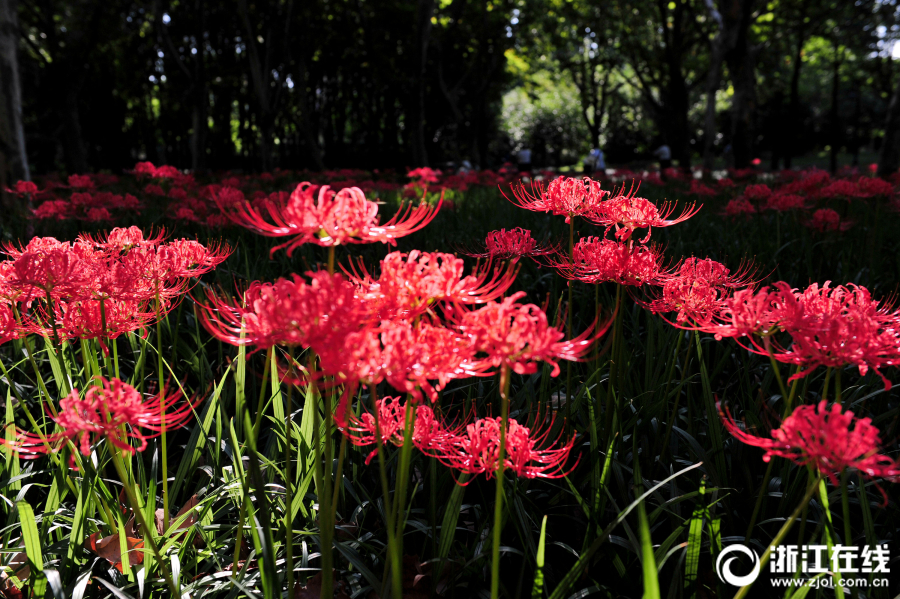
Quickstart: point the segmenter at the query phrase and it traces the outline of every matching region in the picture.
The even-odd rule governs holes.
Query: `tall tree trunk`
[[[413,81],[414,94],[411,118],[410,138],[413,166],[428,166],[427,152],[425,144],[425,86],[428,49],[432,25],[431,20],[434,12],[435,4],[434,0],[419,0],[416,13],[415,46],[417,51]]]
[[[80,121],[79,98],[79,90],[81,83],[63,76],[58,81],[62,87],[63,101],[61,107],[61,114],[63,134],[63,147],[66,160],[66,166],[71,173],[84,173],[90,171]],[[69,69],[63,67],[57,70],[59,74]]]
[[[896,173],[900,167],[900,80],[896,87],[888,107],[885,128],[885,132],[881,148],[877,173],[879,177],[887,177]]]
[[[307,92],[307,83],[308,75],[305,57],[301,56],[297,61],[297,69],[298,73],[296,82],[299,111],[299,133],[315,170],[323,170],[324,166],[321,151],[312,126],[311,110]]]
[[[689,93],[687,85],[681,72],[680,63],[676,66],[670,65],[670,73],[664,112],[667,123],[663,130],[668,131],[668,142],[674,159],[678,161],[679,167],[686,169],[690,168],[691,159],[690,136],[690,130],[688,114],[689,108]]]
[[[788,120],[791,126],[787,134],[788,140],[785,150],[785,168],[790,169],[792,165],[792,158],[796,151],[801,130],[799,126],[799,81],[803,58],[802,52],[805,41],[805,31],[804,23],[806,12],[806,3],[803,1],[799,22],[797,42],[792,67]]]
[[[716,134],[716,94],[719,88],[721,79],[721,69],[724,57],[725,32],[721,15],[711,0],[706,0],[707,9],[711,17],[718,27],[718,32],[710,43],[710,66],[706,83],[706,101],[704,125],[703,169],[710,172],[714,165],[713,147]]]
[[[4,196],[5,190],[19,180],[30,180],[30,175],[26,152],[22,116],[21,93],[17,57],[18,33],[16,9],[17,0],[0,0],[0,197]]]
[[[834,44],[835,56],[833,64],[832,83],[830,124],[831,132],[831,147],[829,164],[831,173],[834,174],[837,170],[837,154],[840,148],[841,134],[840,135],[839,100],[839,90],[841,58],[838,54],[838,43],[836,38]]]
[[[732,144],[736,169],[749,166],[753,151],[753,119],[757,105],[755,70],[755,52],[751,49],[748,35],[752,17],[753,0],[730,0],[724,15],[734,41],[725,54],[725,61],[728,67],[734,90],[732,102]]]

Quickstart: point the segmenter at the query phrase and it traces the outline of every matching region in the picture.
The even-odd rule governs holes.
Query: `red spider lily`
[[[689,193],[693,195],[704,196],[715,196],[718,192],[714,189],[708,186],[703,183],[698,179],[693,179],[690,188]]]
[[[722,213],[724,215],[732,218],[743,215],[748,216],[757,212],[756,207],[748,200],[742,196],[731,200],[726,205]]]
[[[732,296],[725,299],[722,307],[719,311],[719,322],[708,325],[701,330],[714,334],[717,340],[727,337],[739,338],[752,335],[767,336],[775,330],[778,320],[776,295],[767,286],[759,290],[751,288],[738,290]]]
[[[759,201],[765,200],[771,196],[773,192],[766,184],[756,184],[752,185],[748,185],[745,189],[743,194],[748,200]]]
[[[18,338],[20,333],[19,325],[16,321],[11,307],[0,300],[0,344]]]
[[[509,366],[517,374],[531,374],[537,371],[537,362],[543,361],[553,365],[551,376],[557,376],[560,371],[557,361],[561,359],[578,361],[587,353],[595,341],[606,332],[613,320],[607,322],[594,333],[594,325],[573,340],[563,341],[565,334],[558,329],[549,325],[545,312],[533,304],[519,304],[518,300],[525,296],[525,292],[518,292],[500,302],[493,302],[477,310],[465,312],[455,317],[459,328],[470,340],[474,351],[486,355],[481,361],[481,371],[491,367]]]
[[[524,257],[535,257],[554,253],[556,248],[539,246],[531,236],[531,231],[523,228],[516,228],[508,231],[505,229],[489,232],[485,242],[485,252],[462,251],[465,255],[476,258],[488,258],[492,260],[512,260]]]
[[[437,391],[443,388],[451,379],[469,376],[474,358],[474,354],[468,340],[451,330],[421,322],[415,328],[407,321],[395,321],[381,325],[385,375],[387,382],[396,389],[410,394],[417,399],[421,399],[423,390],[433,403],[438,397]],[[438,381],[433,385],[429,382]]]
[[[858,196],[858,190],[856,184],[847,180],[838,180],[831,183],[818,191],[816,195],[822,198],[843,198],[849,200]]]
[[[894,194],[894,186],[889,182],[879,178],[865,177],[860,177],[856,183],[857,190],[856,195],[861,198],[880,197],[886,197],[891,198]]]
[[[293,237],[290,241],[273,248],[272,252],[286,247],[289,256],[300,245],[311,243],[327,247],[352,243],[372,243],[379,242],[395,245],[396,239],[416,232],[431,222],[440,208],[440,203],[432,207],[424,201],[413,210],[412,205],[401,206],[396,215],[386,223],[378,224],[378,205],[366,199],[362,190],[355,187],[334,192],[327,185],[319,188],[318,196],[314,193],[315,187],[305,181],[297,187],[283,207],[267,201],[259,210],[245,200],[229,207],[215,193],[214,198],[225,215],[237,224],[250,229],[258,234],[271,237]]]
[[[674,324],[679,327],[704,329],[711,326],[725,308],[725,301],[737,287],[756,285],[753,280],[757,272],[751,263],[744,263],[734,273],[721,263],[708,259],[699,259],[691,257],[685,260],[675,273],[663,281],[660,297],[644,305],[653,313],[677,312]]]
[[[880,373],[880,368],[900,364],[900,314],[889,306],[873,300],[867,288],[854,285],[830,287],[829,282],[822,286],[815,283],[802,292],[793,289],[785,282],[775,283],[777,291],[777,313],[779,327],[791,335],[792,342],[789,349],[776,348],[774,358],[780,361],[794,364],[806,368],[790,378],[803,378],[818,366],[837,367],[855,364],[863,377],[871,367],[882,379],[887,390],[892,384]]]
[[[771,289],[767,287],[755,292],[748,290],[740,291],[726,301],[717,321],[701,329],[720,337],[746,338],[750,345],[742,344],[750,351],[764,355],[772,354],[773,359],[802,367],[790,380],[805,377],[819,366],[839,368],[848,365],[856,365],[863,376],[872,368],[882,379],[887,390],[892,384],[881,374],[880,368],[900,364],[900,313],[890,305],[874,301],[866,288],[854,285],[831,287],[829,282],[822,286],[814,284],[801,292],[780,281]],[[778,331],[788,332],[792,340],[789,345],[780,344],[772,334]]]
[[[611,192],[600,189],[600,183],[587,177],[580,179],[564,177],[560,177],[551,182],[545,191],[541,183],[532,182],[530,192],[523,183],[510,187],[513,194],[512,202],[520,207],[537,212],[549,212],[555,215],[561,215],[566,217],[566,223],[570,223],[572,216],[586,216],[595,211],[600,204]]]
[[[407,173],[407,177],[417,180],[417,182],[426,184],[437,183],[441,174],[441,170],[435,170],[428,167],[422,167],[410,171]]]
[[[316,348],[320,356],[322,373],[338,377],[342,382],[376,384],[384,380],[396,389],[408,393],[419,402],[425,394],[432,402],[437,400],[439,391],[451,380],[477,375],[474,353],[467,338],[452,330],[435,325],[426,318],[419,318],[415,324],[405,320],[384,321],[377,327],[366,327],[355,333]]]
[[[60,400],[60,410],[56,416],[51,418],[61,431],[48,435],[39,434],[17,430],[15,440],[0,442],[26,458],[34,458],[46,453],[59,451],[69,440],[86,456],[90,455],[91,444],[104,437],[121,450],[131,453],[143,451],[147,446],[147,440],[159,436],[163,431],[183,427],[191,417],[194,404],[183,399],[180,390],[168,395],[165,389],[151,398],[144,397],[133,387],[116,378],[108,380],[98,377],[99,386],[90,386],[82,399],[76,388],[67,397]],[[136,447],[131,444],[131,438],[139,441]]]
[[[463,423],[455,428],[446,428],[436,416],[430,406],[416,405],[415,414],[411,438],[414,446],[424,453],[430,454],[454,442],[463,429]],[[358,417],[348,410],[348,397],[345,393],[335,413],[335,422],[345,435],[354,445],[362,447],[376,443],[376,418],[370,413],[365,413]],[[378,412],[378,429],[382,444],[392,443],[399,448],[404,445],[405,417],[406,404],[400,405],[400,397],[386,397],[376,401]],[[367,456],[365,463],[369,464],[377,454],[377,448]]]
[[[503,295],[513,283],[517,272],[512,264],[492,269],[489,263],[468,276],[464,275],[465,267],[463,260],[451,254],[413,250],[409,253],[391,252],[380,263],[380,273],[377,280],[370,275],[361,261],[351,266],[350,277],[359,287],[361,297],[376,307],[381,319],[389,319],[398,316],[409,318],[426,310],[436,302],[448,302],[466,304],[479,304],[491,301]]]
[[[54,306],[58,333],[60,338],[81,339],[98,339],[103,350],[107,351],[104,339],[114,339],[125,333],[132,332],[147,326],[151,323],[156,315],[147,302],[107,299],[102,301],[98,300],[87,300],[71,302],[57,302]]]
[[[34,194],[38,192],[38,188],[36,184],[30,181],[21,181],[17,181],[13,189],[6,191],[20,195]]]
[[[563,469],[574,443],[574,434],[563,446],[538,449],[546,440],[552,427],[552,422],[540,433],[520,424],[514,419],[509,419],[505,436],[504,469],[513,471],[519,476],[527,478],[561,478],[569,473]],[[434,456],[445,465],[473,475],[484,473],[489,480],[500,467],[499,453],[502,418],[484,418],[467,425],[465,432],[435,451]]]
[[[172,166],[164,165],[157,167],[149,162],[140,162],[135,165],[133,172],[137,177],[146,176],[161,179],[169,179],[181,177],[182,173],[179,170]]]
[[[564,278],[595,284],[606,282],[614,282],[625,285],[637,286],[654,283],[666,275],[663,264],[663,253],[659,248],[625,243],[598,237],[584,237],[576,243],[573,250],[574,262],[570,261],[569,255],[557,255],[550,263]]]
[[[600,204],[596,208],[587,218],[594,223],[611,228],[615,228],[615,237],[621,241],[627,241],[636,229],[643,228],[649,229],[647,235],[640,243],[645,243],[649,240],[653,227],[668,227],[687,220],[697,213],[702,206],[697,206],[693,203],[684,207],[680,215],[674,218],[670,218],[675,211],[677,203],[664,202],[660,207],[647,200],[636,196],[637,189],[633,187],[626,193],[622,190],[615,196]]]
[[[88,263],[69,248],[55,248],[45,252],[27,251],[15,258],[7,281],[7,285],[17,288],[21,294],[19,299],[25,301],[36,298],[57,298],[77,292],[80,287],[88,281]]]
[[[265,348],[276,345],[328,347],[351,332],[359,330],[369,318],[365,305],[356,298],[356,288],[340,274],[330,275],[323,271],[305,273],[310,282],[296,274],[290,279],[279,279],[273,283],[253,282],[239,301],[210,292],[207,296],[207,303],[198,303],[200,320],[214,337],[232,345]]]
[[[205,246],[196,241],[184,239],[171,241],[160,248],[159,253],[168,264],[172,277],[183,278],[189,278],[198,277],[213,270],[231,254],[232,250],[227,244],[216,244]]]
[[[774,193],[768,197],[765,208],[769,210],[774,210],[780,212],[803,209],[806,207],[806,199],[800,195],[790,194]]]
[[[872,425],[870,418],[856,418],[851,410],[843,411],[837,403],[828,408],[826,401],[821,401],[817,406],[805,405],[798,407],[782,422],[781,426],[771,432],[771,438],[760,437],[745,432],[729,413],[720,411],[720,416],[727,430],[742,443],[765,449],[763,460],[769,462],[773,456],[788,459],[799,465],[810,465],[827,477],[833,485],[838,486],[840,474],[848,468],[855,468],[863,477],[896,479],[900,474],[900,463],[879,452],[880,445],[879,430]],[[888,498],[880,488],[886,504]]]
[[[68,186],[75,188],[84,188],[89,189],[95,187],[94,181],[92,180],[90,175],[83,175],[73,174],[68,177]]]
[[[96,235],[80,234],[77,241],[92,245],[105,252],[117,253],[126,252],[134,247],[147,248],[156,248],[165,240],[165,229],[159,229],[154,235],[151,231],[150,238],[145,238],[143,231],[138,227],[133,226],[126,228],[115,227],[107,234]]]
[[[820,232],[835,231],[845,231],[853,226],[853,221],[842,221],[839,214],[835,210],[828,208],[821,208],[813,213],[812,218],[804,223],[808,227],[816,230]]]

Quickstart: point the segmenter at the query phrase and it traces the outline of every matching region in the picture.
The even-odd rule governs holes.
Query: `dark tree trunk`
[[[688,116],[689,106],[689,91],[685,80],[682,75],[679,62],[678,66],[670,64],[670,75],[665,108],[668,136],[673,158],[678,161],[679,167],[686,169],[690,167],[691,159],[690,136],[690,129]]]
[[[427,152],[425,144],[425,92],[427,57],[432,25],[431,20],[434,12],[435,4],[434,0],[419,0],[416,13],[415,42],[416,51],[413,78],[413,88],[414,92],[411,115],[410,142],[413,166],[428,166]]]
[[[5,190],[19,180],[30,180],[30,174],[27,159],[22,118],[21,91],[18,69],[17,48],[19,38],[16,11],[16,0],[0,0],[0,198],[4,197]]]
[[[831,133],[830,170],[832,174],[836,173],[838,165],[837,162],[837,154],[840,148],[841,142],[840,122],[839,113],[839,90],[841,58],[838,54],[838,44],[836,39],[834,42],[835,58],[833,63],[831,103],[830,117]]]
[[[799,121],[799,83],[803,57],[802,53],[806,31],[803,23],[806,13],[806,3],[804,2],[799,21],[797,43],[793,60],[792,69],[788,115],[788,120],[791,125],[790,132],[785,136],[789,139],[785,149],[785,168],[790,169],[792,165],[792,157],[796,153],[801,129]]]
[[[724,57],[727,65],[734,90],[732,102],[732,143],[735,167],[742,168],[749,166],[753,152],[753,119],[756,109],[755,53],[751,47],[748,35],[752,17],[753,0],[730,0],[724,13],[725,22],[733,40]]]
[[[712,20],[716,23],[718,30],[715,36],[710,43],[710,67],[707,76],[705,93],[706,97],[706,102],[704,120],[704,143],[702,159],[704,171],[712,170],[714,163],[713,147],[716,134],[716,112],[715,108],[716,96],[721,80],[721,68],[724,60],[725,40],[724,24],[721,14],[714,5],[712,0],[706,0],[707,10]]]
[[[881,148],[877,173],[879,177],[887,177],[896,173],[900,167],[900,82],[899,80],[888,107],[885,128],[885,133]]]
[[[72,173],[87,173],[90,169],[87,159],[86,150],[84,144],[80,119],[79,102],[80,82],[63,76],[58,81],[63,88],[62,92],[63,96],[62,111],[63,146],[68,170]]]
[[[315,170],[324,170],[324,164],[318,142],[312,125],[313,119],[307,92],[307,81],[308,77],[305,58],[300,56],[297,63],[298,77],[297,85],[299,112],[299,129],[300,137]]]

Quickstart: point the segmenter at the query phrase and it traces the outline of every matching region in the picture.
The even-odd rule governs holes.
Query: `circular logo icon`
[[[760,562],[758,554],[753,550],[746,546],[741,544],[735,544],[727,547],[720,553],[716,561],[716,571],[721,581],[734,586],[741,587],[753,583],[758,577],[760,573]],[[753,564],[752,570],[747,574],[742,576],[735,574],[731,571],[732,562],[739,558],[733,553],[739,553],[749,557]]]

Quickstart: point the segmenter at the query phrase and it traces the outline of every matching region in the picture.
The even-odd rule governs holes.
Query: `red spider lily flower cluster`
[[[500,467],[499,442],[502,423],[500,418],[483,418],[467,424],[463,422],[450,426],[443,424],[430,406],[415,404],[411,437],[413,445],[421,452],[435,458],[450,467],[472,475],[485,474],[488,479],[492,478]],[[564,468],[573,447],[574,435],[565,444],[547,443],[552,426],[552,421],[542,430],[533,430],[510,418],[506,429],[505,469],[525,478],[561,478],[568,473]],[[401,404],[399,398],[387,397],[376,401],[377,423],[374,414],[364,413],[358,417],[348,410],[348,402],[345,394],[335,414],[335,421],[344,434],[354,445],[363,447],[375,444],[379,433],[382,443],[403,447],[407,404]],[[367,465],[375,456],[378,450],[373,450],[366,458]]]
[[[719,411],[721,418],[728,431],[741,442],[765,450],[764,461],[769,462],[773,456],[785,458],[799,465],[809,465],[828,478],[833,485],[839,485],[839,476],[848,468],[856,469],[865,478],[884,478],[896,480],[900,475],[900,463],[879,452],[881,444],[878,429],[873,426],[869,418],[856,418],[851,410],[842,410],[840,405],[832,404],[829,408],[824,400],[816,406],[804,405],[797,408],[782,422],[781,426],[771,432],[771,438],[755,436],[744,431],[729,413]],[[886,504],[888,498],[880,488]]]
[[[534,431],[509,418],[505,435],[504,470],[514,471],[517,476],[528,478],[561,478],[569,474],[564,468],[574,444],[574,434],[565,444],[542,449],[538,448],[546,443],[552,424],[541,431]],[[433,456],[449,467],[474,475],[484,474],[490,480],[500,468],[500,440],[502,419],[487,417],[467,425],[463,434],[457,435],[434,452]]]
[[[648,228],[648,233],[641,243],[645,243],[649,240],[653,227],[667,227],[683,222],[696,214],[702,206],[694,204],[687,205],[678,216],[671,218],[677,207],[677,203],[664,202],[660,207],[646,199],[635,195],[637,189],[633,187],[626,194],[623,189],[617,194],[601,204],[587,218],[597,224],[615,229],[615,237],[621,241],[625,241],[629,239],[636,229]]]
[[[432,169],[428,167],[421,167],[407,172],[407,177],[416,181],[420,184],[425,184],[423,185],[438,183],[440,175],[442,174],[440,170]]]
[[[674,325],[687,328],[702,328],[710,326],[725,308],[727,299],[740,287],[754,285],[755,268],[750,264],[743,264],[734,273],[724,265],[711,259],[700,259],[691,257],[685,260],[674,273],[664,278],[656,298],[645,304],[650,311],[657,313],[676,312]]]
[[[512,187],[513,203],[528,210],[565,216],[568,224],[573,216],[586,216],[595,212],[610,192],[601,190],[599,182],[586,177],[582,179],[560,177],[550,183],[546,191],[541,183],[533,181],[529,189],[522,183]]]
[[[65,339],[107,339],[145,327],[156,319],[165,316],[191,284],[191,279],[212,270],[231,253],[227,246],[206,246],[190,240],[165,241],[162,233],[147,239],[136,226],[126,229],[114,229],[109,235],[94,237],[82,235],[73,243],[61,242],[53,238],[34,238],[25,247],[5,246],[4,251],[10,258],[0,264],[0,301],[10,309],[17,308],[19,318],[16,336],[33,333]]]
[[[379,224],[378,205],[366,199],[364,192],[358,188],[346,188],[335,192],[328,185],[318,188],[305,181],[297,187],[283,206],[267,200],[258,208],[245,201],[229,206],[224,203],[217,194],[215,198],[224,214],[235,223],[250,229],[258,234],[271,237],[291,237],[289,241],[273,248],[273,252],[283,248],[287,249],[289,255],[299,246],[308,243],[329,247],[338,245],[381,242],[396,245],[396,239],[416,232],[431,222],[440,208],[440,203],[433,207],[424,201],[414,209],[412,205],[402,206],[394,218],[383,224]]]
[[[734,218],[740,216],[750,217],[748,216],[757,212],[756,208],[746,197],[739,197],[729,201],[722,212],[723,215]]]
[[[35,458],[41,455],[61,450],[69,440],[85,457],[90,455],[92,445],[101,439],[106,439],[122,451],[131,453],[143,451],[147,446],[147,440],[159,436],[163,431],[179,428],[185,425],[192,416],[194,403],[184,399],[179,391],[169,394],[165,389],[151,397],[145,397],[133,387],[118,379],[107,380],[99,377],[97,386],[90,387],[82,397],[76,388],[60,402],[60,408],[56,416],[50,416],[61,431],[48,435],[17,430],[14,440],[0,440],[5,445],[25,458]]]
[[[891,389],[891,383],[881,373],[882,368],[900,364],[900,313],[890,305],[874,300],[866,287],[853,285],[837,286],[814,284],[802,291],[791,288],[787,283],[778,282],[771,288],[766,287],[754,292],[737,293],[727,302],[718,319],[704,329],[720,337],[744,338],[750,343],[743,346],[757,354],[770,354],[778,361],[797,365],[802,369],[789,380],[806,376],[819,366],[831,367],[856,366],[862,376],[871,369],[883,379],[886,389]],[[779,343],[774,334],[780,330],[790,335],[790,343]]]
[[[551,376],[557,376],[560,370],[557,361],[561,359],[576,361],[582,359],[596,340],[606,332],[612,321],[608,321],[595,332],[593,326],[577,337],[564,342],[565,333],[548,324],[546,313],[534,304],[520,304],[519,300],[525,296],[524,292],[519,292],[501,301],[489,304],[478,310],[464,312],[456,316],[459,330],[468,337],[475,351],[486,356],[479,360],[482,365],[495,368],[505,366],[519,374],[531,374],[537,371],[537,362],[547,362],[553,366]]]
[[[482,304],[493,300],[503,295],[513,283],[517,273],[511,264],[504,268],[493,268],[488,264],[466,276],[464,261],[452,254],[415,251],[409,253],[391,252],[380,263],[380,273],[376,278],[369,273],[361,262],[350,268],[350,279],[358,286],[360,296],[370,303],[382,319],[398,316],[410,318],[427,310],[437,302],[445,302],[465,304]]]
[[[515,228],[508,231],[504,229],[489,232],[485,241],[485,250],[480,252],[468,251],[462,251],[466,255],[476,258],[488,258],[492,260],[515,260],[522,257],[528,257],[532,258],[551,254],[555,252],[557,248],[540,246],[531,235],[531,231],[521,228]]]
[[[573,260],[559,252],[550,263],[565,278],[591,284],[613,282],[624,285],[635,286],[655,283],[666,276],[662,252],[659,248],[595,237],[586,237],[579,240],[573,248]]]
[[[853,221],[842,220],[838,212],[830,208],[822,208],[815,211],[810,219],[803,223],[808,227],[820,232],[837,231],[845,231],[853,226]]]
[[[390,443],[398,447],[404,445],[405,417],[406,405],[400,403],[400,397],[387,397],[377,400],[376,405],[378,410],[377,429],[376,434],[376,417],[369,413],[364,413],[358,417],[348,410],[347,396],[345,395],[335,413],[335,423],[355,446],[365,447],[376,443],[379,432],[382,444]],[[463,424],[456,427],[446,427],[435,414],[432,408],[426,405],[411,406],[414,411],[411,439],[415,447],[424,453],[430,455],[455,441],[462,430]],[[378,452],[376,448],[367,457],[365,463],[369,464]]]
[[[316,348],[321,360],[321,369],[324,374],[337,376],[341,381],[371,385],[386,381],[395,389],[406,392],[418,402],[426,395],[431,402],[438,400],[438,393],[450,380],[479,375],[479,365],[474,358],[474,352],[468,339],[454,330],[432,323],[428,318],[422,317],[414,322],[402,319],[386,320],[375,326],[369,326],[329,345]]]
[[[233,345],[266,348],[278,345],[304,347],[328,347],[337,340],[359,329],[368,318],[365,306],[356,300],[356,288],[339,274],[331,275],[321,271],[305,273],[307,279],[295,274],[289,279],[280,279],[273,283],[253,282],[239,300],[211,292],[207,293],[207,304],[200,304],[200,320],[216,338]]]

